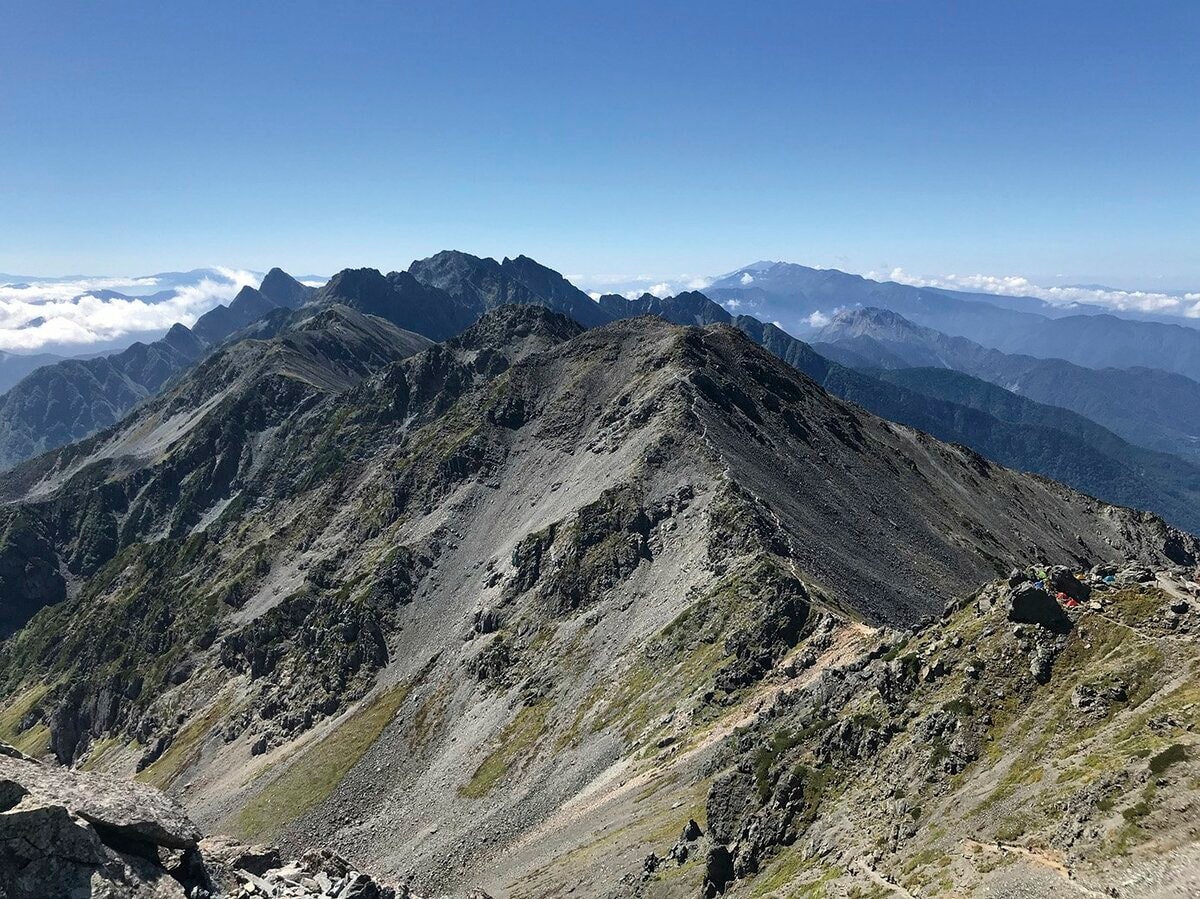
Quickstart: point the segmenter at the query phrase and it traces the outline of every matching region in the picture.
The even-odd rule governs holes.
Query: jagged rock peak
[[[496,308],[486,313],[473,325],[452,341],[457,346],[468,349],[477,349],[485,346],[496,347],[508,346],[532,336],[542,337],[548,346],[570,339],[583,331],[583,327],[570,318],[543,306],[519,304],[508,304]]]
[[[259,287],[259,291],[270,300],[280,306],[288,308],[297,308],[309,300],[315,292],[315,288],[303,284],[278,267],[274,267],[267,273]]]
[[[348,268],[335,273],[330,279],[317,293],[317,298],[329,296],[348,298],[360,296],[369,292],[383,292],[387,290],[388,280],[378,269],[368,267],[354,269]]]
[[[229,304],[229,309],[251,311],[260,309],[264,312],[269,310],[275,304],[256,288],[247,285],[242,287]]]

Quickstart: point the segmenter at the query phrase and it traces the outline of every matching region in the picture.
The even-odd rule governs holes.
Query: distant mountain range
[[[827,356],[758,317],[730,312],[744,307],[727,299],[725,307],[707,296],[723,288],[662,298],[647,294],[633,300],[611,294],[594,301],[558,273],[524,256],[498,261],[449,250],[387,275],[373,269],[343,270],[315,292],[276,268],[257,289],[245,288],[229,306],[214,309],[189,329],[177,326],[162,340],[103,358],[46,366],[0,400],[0,458],[7,466],[104,429],[230,339],[271,339],[317,308],[346,307],[433,340],[445,340],[463,331],[488,311],[512,303],[541,305],[590,327],[640,315],[655,315],[683,325],[729,324],[835,393],[889,419],[971,447],[1011,467],[1043,474],[1110,501],[1158,511],[1180,526],[1200,531],[1200,471],[1194,462],[1153,450],[1173,450],[1194,459],[1185,429],[1195,401],[1188,378],[1163,372],[1094,370],[1064,362],[1011,356],[919,327],[893,312],[846,311],[824,334]],[[765,282],[795,285],[812,276],[825,287],[809,291],[822,297],[851,275],[763,263],[744,272]],[[859,371],[923,365],[952,350],[959,355],[958,378]],[[942,311],[983,308],[987,316],[1008,311],[935,292],[920,302]],[[1114,378],[1143,392],[1140,398],[1122,405],[1102,401]],[[1149,401],[1158,385],[1171,386],[1170,400],[1157,406]],[[890,286],[853,278],[861,288],[890,295]],[[906,287],[905,301],[921,306]],[[1056,405],[1082,408],[1078,416]]]
[[[953,336],[962,336],[988,347],[1045,358],[1057,358],[1094,368],[1143,366],[1177,373],[1200,380],[1200,329],[1181,324],[1131,320],[1108,314],[1082,315],[1043,303],[1036,312],[1004,307],[1019,304],[1008,298],[875,281],[834,270],[815,269],[788,263],[760,263],[721,278],[703,291],[735,312],[751,314],[765,321],[779,321],[784,328],[799,333],[812,329],[814,312],[829,319],[837,310],[873,307],[896,312],[913,322]]]
[[[1075,365],[1065,360],[999,352],[961,337],[951,337],[932,329],[918,326],[894,312],[870,308],[843,311],[813,337],[813,347],[825,356],[853,367],[889,369],[929,367],[949,368],[975,376],[1042,403],[1066,408],[1092,419],[1137,445],[1178,454],[1200,461],[1200,383],[1182,375],[1144,367],[1120,368],[1097,368]]]
[[[277,308],[295,308],[314,292],[277,269],[267,274],[260,289],[244,287],[228,306],[219,305],[199,318],[191,329],[177,323],[163,338],[149,343],[137,342],[122,351],[94,358],[65,360],[38,368],[0,397],[0,467],[7,467],[38,454],[85,437],[117,422],[140,401],[158,393],[172,378],[191,367],[219,343]]]

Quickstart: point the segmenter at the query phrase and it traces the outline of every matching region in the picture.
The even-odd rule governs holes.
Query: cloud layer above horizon
[[[929,276],[914,275],[899,267],[884,271],[857,272],[870,280],[889,281],[908,285],[1010,297],[1030,297],[1064,308],[1085,305],[1098,306],[1118,312],[1146,313],[1200,319],[1200,292],[1169,293],[1074,285],[1045,287],[1019,275],[1001,276],[984,274]],[[584,285],[594,300],[604,293],[618,293],[629,299],[635,299],[646,293],[662,298],[687,290],[703,290],[714,282],[732,276],[700,277],[684,274],[671,279],[645,275],[632,276],[626,275],[570,276],[569,281]],[[739,269],[732,273],[743,272],[737,280],[743,288],[754,283],[753,273]],[[816,321],[808,322],[811,327],[820,327],[828,323],[826,313],[819,313]],[[738,306],[737,301],[726,301],[721,304],[732,310]],[[825,269],[831,266],[813,264],[812,268]]]
[[[58,349],[76,347],[85,352],[90,346],[118,341],[125,336],[165,331],[178,322],[190,327],[202,314],[229,300],[245,285],[258,285],[260,274],[220,266],[198,272],[194,280],[166,282],[163,276],[91,278],[71,280],[46,280],[0,285],[0,350],[29,352],[51,347]],[[106,292],[117,292],[126,296],[112,297]]]
[[[1173,294],[1149,291],[1130,291],[1092,286],[1066,286],[1046,287],[1038,285],[1023,276],[1001,276],[978,274],[960,276],[955,274],[931,277],[915,276],[898,267],[888,272],[866,272],[863,277],[881,281],[891,281],[909,285],[1014,297],[1033,297],[1054,305],[1067,307],[1084,304],[1100,306],[1116,311],[1152,313],[1200,319],[1200,292]]]
[[[69,353],[73,349],[83,352],[94,346],[119,344],[124,337],[165,332],[175,322],[190,326],[204,313],[233,298],[243,285],[258,285],[261,274],[227,267],[214,267],[190,273],[136,277],[85,277],[73,279],[41,279],[18,284],[0,284],[0,351],[35,352],[47,349]],[[968,275],[917,276],[898,267],[885,271],[863,272],[864,278],[1009,297],[1032,297],[1064,308],[1084,304],[1118,311],[1200,318],[1200,292],[1172,293],[1122,290],[1092,286],[1041,286],[1022,276]],[[568,276],[571,281],[585,287],[594,299],[609,291],[634,299],[646,293],[662,298],[688,290],[704,290],[715,279],[688,274],[665,278],[646,275]],[[808,327],[821,327],[826,317],[822,312]],[[748,272],[740,280],[744,286],[754,281]],[[737,301],[729,301],[727,307],[734,310]]]

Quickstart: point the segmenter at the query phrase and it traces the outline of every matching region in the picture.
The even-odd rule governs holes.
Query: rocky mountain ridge
[[[693,766],[693,779],[707,787],[703,820],[706,834],[700,843],[658,850],[625,879],[623,896],[694,896],[680,882],[701,884],[704,896],[819,895],[1160,896],[1189,894],[1200,884],[1200,847],[1194,825],[1197,709],[1194,677],[1200,631],[1195,570],[1106,565],[1085,571],[1039,566],[1017,571],[951,604],[936,625],[905,633],[879,632],[864,639],[853,659],[821,665],[829,639],[819,640],[776,676],[795,679],[795,669],[812,672],[800,684],[780,691],[749,725],[726,740],[706,764]]]
[[[245,286],[228,306],[220,305],[201,316],[191,329],[176,323],[162,339],[147,344],[138,342],[119,352],[86,359],[71,359],[37,368],[0,397],[0,470],[44,452],[73,442],[119,422],[134,406],[162,390],[174,377],[187,370],[221,342],[276,308],[295,308],[307,300],[312,291],[276,268],[262,281],[266,292]]]
[[[1184,528],[1200,529],[1197,507],[1200,496],[1200,469],[1184,460],[1132,446],[1095,423],[1062,409],[1044,406],[966,375],[948,383],[947,375],[915,371],[858,371],[835,362],[772,324],[766,324],[749,315],[734,315],[701,293],[691,292],[663,299],[647,294],[633,301],[614,295],[600,297],[601,308],[618,318],[634,314],[656,314],[679,324],[729,323],[842,399],[850,400],[884,418],[919,428],[944,440],[964,444],[1008,466],[1041,474],[1112,502],[1156,510]]]
[[[115,431],[48,457],[8,481],[10,528],[22,527],[37,552],[6,548],[6,560],[72,572],[63,599],[40,611],[0,648],[0,686],[8,703],[0,733],[24,750],[166,786],[208,829],[281,844],[288,852],[325,844],[388,876],[415,867],[414,890],[472,885],[481,872],[508,871],[527,846],[550,852],[542,830],[559,809],[586,802],[614,778],[645,776],[665,748],[716,745],[782,661],[815,634],[850,639],[864,627],[907,626],[938,615],[946,601],[1015,564],[1131,558],[1195,564],[1196,542],[1151,516],[1105,505],[850,407],[731,327],[684,328],[640,317],[589,330],[538,305],[493,309],[459,337],[344,380],[349,334],[373,347],[391,345],[402,332],[358,312],[312,309],[312,327],[228,347]],[[674,831],[698,813],[654,806]]]

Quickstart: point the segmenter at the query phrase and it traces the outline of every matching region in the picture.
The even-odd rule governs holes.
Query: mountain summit
[[[610,320],[588,296],[556,272],[523,255],[497,263],[494,259],[477,257],[457,251],[444,251],[434,256],[413,262],[408,271],[420,281],[445,291],[458,302],[470,309],[476,317],[489,309],[512,303],[531,303],[545,306],[568,316],[586,327],[600,325]]]

